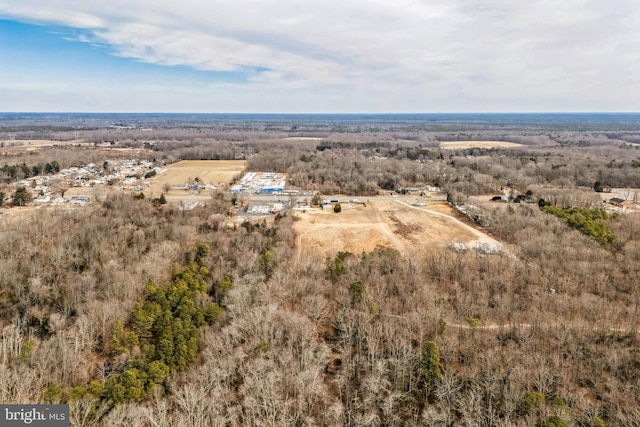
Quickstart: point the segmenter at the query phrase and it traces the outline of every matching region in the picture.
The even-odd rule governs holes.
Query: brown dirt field
[[[58,145],[73,145],[84,142],[83,140],[64,141],[46,140],[17,140],[0,140],[0,144],[1,143],[5,144],[5,147],[19,148],[30,147],[38,147]]]
[[[480,148],[514,148],[523,147],[523,145],[517,143],[501,141],[444,141],[440,143],[440,148],[445,149],[457,149]]]
[[[444,202],[439,201],[427,202],[426,207],[414,207],[401,200],[389,200],[382,198],[376,199],[370,198],[365,206],[342,203],[342,213],[336,214],[331,211],[314,211],[295,214],[298,219],[294,224],[299,252],[320,252],[323,256],[332,255],[340,251],[349,251],[355,253],[373,250],[376,246],[393,247],[406,256],[421,254],[429,247],[438,246],[446,246],[452,243],[495,242],[494,240],[454,218],[450,207]]]
[[[151,183],[151,188],[146,188],[144,193],[151,193],[155,195],[160,195],[163,191],[163,186],[165,183],[174,184],[184,184],[190,179],[192,180],[197,177],[204,182],[215,185],[229,184],[235,175],[240,174],[245,167],[246,163],[244,160],[223,160],[201,161],[189,161],[181,161],[167,166],[165,172],[154,177],[146,180]],[[187,192],[183,190],[172,190],[167,194],[172,195],[183,195]]]
[[[18,151],[22,150],[29,151],[34,151],[44,147],[71,145],[94,145],[81,140],[62,141],[50,140],[17,140],[0,140],[0,144],[4,144],[3,150],[10,151]]]
[[[398,241],[391,243],[389,236],[393,234],[381,220],[379,212],[368,204],[366,208],[360,205],[352,208],[346,204],[342,204],[343,209],[341,213],[336,214],[331,211],[315,211],[294,214],[300,219],[294,223],[294,229],[298,237],[297,244],[301,250],[308,250],[312,252],[320,252],[324,255],[334,254],[340,251],[349,251],[355,253],[372,250],[377,246],[387,246],[398,247]]]
[[[116,152],[129,152],[132,157],[137,157],[146,150],[139,148],[131,148],[119,147],[115,148],[107,145],[99,145],[97,146],[92,143],[86,142],[83,140],[61,141],[45,140],[1,140],[0,143],[4,143],[4,147],[0,148],[0,155],[11,156],[18,156],[24,153],[36,153],[53,147],[74,146],[80,146],[84,149],[88,149],[103,153]]]

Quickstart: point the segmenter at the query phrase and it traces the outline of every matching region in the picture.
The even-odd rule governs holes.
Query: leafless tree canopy
[[[401,193],[411,187],[441,187],[455,204],[472,204],[475,196],[522,195],[518,201],[478,204],[475,220],[510,249],[498,256],[434,246],[409,259],[390,247],[357,254],[341,252],[324,259],[309,251],[298,252],[292,216],[231,226],[227,214],[234,211],[230,196],[220,193],[204,206],[188,211],[119,193],[76,210],[26,211],[0,222],[0,403],[69,402],[73,425],[223,426],[228,425],[315,425],[534,426],[562,422],[569,426],[640,425],[640,355],[637,338],[640,315],[640,217],[637,213],[621,214],[604,222],[616,239],[609,245],[601,244],[575,225],[541,210],[539,200],[559,208],[602,208],[595,186],[627,188],[629,201],[640,186],[640,130],[627,122],[613,129],[593,124],[574,130],[568,124],[515,126],[443,124],[431,128],[414,124],[300,122],[295,129],[286,121],[163,122],[106,124],[99,122],[59,125],[43,122],[6,121],[3,129],[26,139],[82,140],[80,147],[63,145],[19,152],[5,145],[1,165],[37,165],[57,161],[63,167],[91,162],[98,164],[124,154],[112,148],[134,147],[139,157],[162,163],[185,159],[248,159],[248,170],[286,172],[293,187],[331,194],[373,195],[384,190]],[[179,346],[186,317],[198,326],[194,360],[177,369],[167,361],[166,377],[149,367],[162,344],[161,308],[180,307],[173,312],[171,345]],[[183,291],[184,304],[155,300],[154,286],[173,293],[190,280],[175,274],[187,266],[202,277],[202,293]],[[440,149],[438,140],[507,140],[524,144],[521,148]],[[2,171],[3,193],[12,194],[14,178]],[[208,321],[198,322],[194,313],[208,313]],[[156,325],[143,330],[146,315]],[[110,378],[120,378],[121,391]]]

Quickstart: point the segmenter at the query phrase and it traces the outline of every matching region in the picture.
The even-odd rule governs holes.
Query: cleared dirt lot
[[[332,211],[314,211],[294,214],[300,219],[294,223],[299,251],[320,253],[331,256],[339,251],[349,251],[355,253],[373,250],[376,246],[393,247],[407,256],[423,253],[427,248],[435,246],[445,246],[457,242],[469,244],[478,243],[499,243],[488,236],[454,218],[450,207],[446,202],[438,201],[427,202],[426,206],[416,207],[409,204],[408,200],[390,200],[383,198],[372,198],[366,201],[366,206],[342,203],[342,212],[337,214]]]
[[[57,145],[74,145],[85,142],[82,140],[63,141],[45,140],[17,140],[0,140],[0,144],[4,144],[4,147],[9,148],[27,148],[32,147],[36,148]]]
[[[145,192],[151,192],[155,195],[162,194],[165,182],[171,185],[186,184],[189,180],[193,181],[197,177],[202,182],[215,185],[221,185],[230,183],[234,176],[238,175],[245,167],[246,162],[243,160],[223,160],[201,161],[182,161],[169,165],[165,167],[166,171],[152,178],[145,180],[151,183],[151,188],[145,189]],[[172,190],[167,194],[172,195],[184,194],[185,190]]]
[[[440,142],[440,148],[445,149],[457,149],[480,148],[514,148],[523,147],[523,145],[517,143],[501,141],[447,141],[445,142]]]
[[[17,140],[0,140],[0,144],[2,152],[15,153],[15,152],[24,151],[29,152],[36,151],[42,148],[56,146],[66,146],[70,145],[75,146],[93,146],[93,144],[88,143],[83,140],[59,141],[51,140]]]

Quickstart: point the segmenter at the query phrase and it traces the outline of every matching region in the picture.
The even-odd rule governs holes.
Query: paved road
[[[213,198],[212,197],[211,195],[197,195],[192,194],[188,195],[182,195],[178,196],[172,195],[165,195],[165,199],[168,201],[202,201],[204,202],[209,201]]]

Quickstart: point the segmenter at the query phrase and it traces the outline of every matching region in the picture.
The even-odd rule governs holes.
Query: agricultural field
[[[444,141],[439,144],[441,149],[458,149],[481,148],[518,148],[524,146],[521,144],[511,142],[501,141]]]
[[[82,140],[61,141],[44,139],[37,139],[21,140],[18,139],[14,140],[0,140],[1,154],[14,155],[25,152],[30,153],[38,152],[40,150],[52,147],[90,147],[94,145]]]
[[[38,139],[30,140],[18,140],[20,139],[13,140],[7,139],[9,140],[0,140],[1,145],[6,148],[23,149],[49,147],[56,145],[75,145],[81,143],[85,142],[80,140],[64,141],[48,140],[44,139],[36,140]]]
[[[170,165],[166,167],[166,171],[148,180],[152,186],[144,191],[149,192],[155,195],[158,195],[164,192],[163,188],[166,183],[173,185],[185,184],[197,178],[202,182],[214,185],[220,185],[229,184],[236,175],[240,174],[245,167],[245,160],[185,160]],[[172,189],[168,194],[183,194],[182,190]]]

